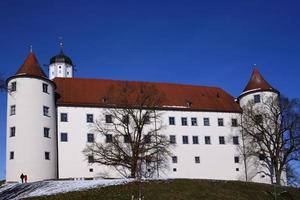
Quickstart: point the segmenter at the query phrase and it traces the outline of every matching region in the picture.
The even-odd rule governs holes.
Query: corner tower
[[[260,73],[257,68],[254,68],[250,79],[247,84],[245,88],[238,98],[239,103],[241,107],[246,106],[249,101],[254,101],[254,103],[260,103],[265,98],[267,98],[271,96],[275,97],[275,96],[279,95],[279,92],[270,85],[263,77]]]
[[[63,44],[64,43],[60,42],[60,53],[54,56],[50,59],[49,70],[49,79],[51,80],[55,78],[55,77],[59,77],[72,78],[73,76],[73,72],[74,72],[72,60],[68,56],[64,54],[63,49]]]
[[[49,80],[41,68],[34,53],[30,52],[24,62],[14,76],[7,79],[7,86],[9,90],[7,98],[7,141],[6,182],[20,182],[20,174],[27,174],[29,182],[57,178],[57,149],[56,126],[55,88],[55,84]]]

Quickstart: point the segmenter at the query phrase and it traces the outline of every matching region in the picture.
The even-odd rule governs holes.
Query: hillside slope
[[[273,194],[274,188],[270,185],[264,184],[237,182],[239,181],[221,181],[199,180],[194,180],[181,179],[177,180],[172,180],[150,181],[142,184],[142,188],[145,200],[221,200],[273,200],[274,198]],[[130,200],[133,193],[137,196],[138,192],[138,187],[136,183],[127,183],[129,184],[99,188],[83,191],[66,193],[53,196],[30,198],[32,200],[61,200],[65,199],[80,200],[86,199],[97,200],[101,199],[118,200]],[[276,187],[277,200],[300,200],[300,190],[298,189],[287,187]]]
[[[42,181],[30,183],[26,183],[22,184],[20,183],[16,183],[6,184],[0,187],[0,200],[15,200],[24,198],[28,197],[48,195],[52,195],[74,191],[78,191],[109,186],[114,185],[125,184],[133,180],[131,179],[102,179],[98,180],[87,180],[65,181],[61,180],[57,181]]]

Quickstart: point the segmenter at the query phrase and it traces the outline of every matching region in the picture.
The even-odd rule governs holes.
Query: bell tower
[[[64,54],[63,48],[64,50],[63,41],[60,41],[60,53],[54,56],[50,59],[49,70],[49,79],[51,80],[55,78],[55,77],[72,78],[74,70],[73,69],[73,64],[71,58]]]

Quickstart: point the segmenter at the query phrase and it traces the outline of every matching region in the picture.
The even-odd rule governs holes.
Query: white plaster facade
[[[21,173],[27,174],[30,181],[49,179],[53,179],[57,177],[57,164],[56,160],[57,155],[56,148],[56,111],[54,95],[54,85],[46,79],[40,79],[29,77],[13,77],[8,81],[8,85],[11,85],[14,81],[16,84],[16,91],[12,91],[8,94],[7,117],[7,144],[6,175],[7,181],[19,181]],[[44,106],[49,107],[48,116],[44,116],[43,110]],[[44,128],[49,128],[49,138],[44,137]],[[43,92],[43,84],[48,84],[48,93]],[[45,160],[45,152],[49,152],[50,160]],[[12,114],[11,107],[15,105],[15,114]],[[11,128],[15,128],[14,135],[11,132]]]
[[[55,86],[51,80],[56,77],[73,77],[73,71],[72,66],[65,63],[52,63],[49,67],[49,79],[23,75],[12,76],[8,81],[8,87],[16,81],[16,91],[12,91],[8,96],[7,113],[7,154],[6,181],[15,182],[20,180],[19,175],[23,173],[28,175],[30,181],[36,181],[49,179],[111,178],[118,178],[120,174],[108,167],[88,163],[82,151],[87,145],[87,134],[91,132],[91,123],[87,123],[87,114],[93,114],[94,120],[104,117],[106,109],[99,107],[65,106],[57,106],[55,102]],[[176,136],[176,144],[172,151],[177,158],[176,164],[170,157],[168,169],[159,172],[160,178],[191,178],[233,180],[245,180],[243,161],[239,152],[239,145],[233,143],[233,137],[237,136],[240,144],[240,131],[239,127],[232,126],[232,119],[236,119],[239,124],[241,117],[241,112],[215,112],[172,110],[160,110],[165,128],[161,131],[168,137],[172,135]],[[265,94],[278,95],[273,92],[252,92],[243,96],[240,100],[241,107],[254,98],[254,94]],[[268,177],[263,177],[259,175],[254,176],[253,181],[267,183],[271,182]],[[43,116],[43,106],[49,107],[49,116]],[[67,114],[67,122],[62,122],[60,118],[62,112]],[[187,127],[181,124],[181,117],[187,117]],[[175,125],[169,125],[169,117],[175,117]],[[61,133],[67,133],[67,141],[61,141]],[[193,136],[197,136],[200,144],[193,144]],[[49,137],[45,137],[43,129],[49,128]],[[197,125],[193,126],[191,122],[192,117],[197,119]],[[43,84],[48,84],[48,92],[43,92]],[[204,126],[204,118],[209,118],[209,126]],[[188,144],[183,144],[183,136],[188,136]],[[210,144],[205,143],[205,136],[210,136]],[[15,104],[15,115],[11,115],[11,108]],[[11,127],[15,127],[15,136],[11,136]],[[220,144],[220,137],[224,137],[226,144]],[[218,119],[223,119],[223,126],[219,126]],[[104,142],[103,138],[94,137],[97,141]],[[45,152],[49,152],[50,158],[46,159]],[[199,157],[200,162],[196,164],[195,157]],[[13,152],[13,159],[9,156]]]
[[[66,63],[60,62],[62,63],[54,63],[49,65],[49,79],[51,80],[55,78],[56,77],[65,77],[72,78],[73,76],[73,66],[70,65]]]

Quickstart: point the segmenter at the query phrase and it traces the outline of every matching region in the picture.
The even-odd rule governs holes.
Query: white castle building
[[[100,116],[105,115],[104,110],[106,106],[105,102],[101,101],[105,95],[107,88],[112,84],[119,82],[114,80],[90,79],[73,77],[73,61],[62,52],[50,59],[49,70],[49,77],[43,72],[34,53],[30,52],[25,61],[13,76],[7,79],[7,84],[10,89],[7,102],[7,144],[6,177],[7,182],[13,182],[20,181],[20,173],[28,174],[29,181],[35,181],[51,179],[96,178],[107,177],[116,179],[119,175],[107,167],[97,164],[89,163],[82,152],[88,143],[95,139],[89,128],[91,123]],[[160,173],[161,177],[178,178],[188,178],[234,180],[245,180],[243,161],[237,148],[241,142],[240,129],[238,125],[241,118],[242,108],[249,101],[255,101],[259,103],[259,99],[272,95],[279,95],[277,91],[263,78],[255,68],[249,82],[239,97],[235,98],[221,88],[191,85],[164,83],[153,83],[166,97],[164,101],[164,106],[159,109],[163,111],[163,120],[166,126],[163,132],[176,145],[173,151],[173,156],[169,161],[169,167],[164,173]],[[252,175],[252,181],[270,183],[270,178],[256,172],[260,170],[256,167],[251,170]]]

